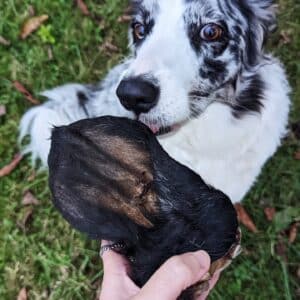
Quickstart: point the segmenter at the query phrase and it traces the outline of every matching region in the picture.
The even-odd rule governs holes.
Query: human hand
[[[208,271],[210,267],[210,259],[207,253],[203,251],[194,252],[172,257],[163,264],[148,281],[143,288],[138,288],[129,276],[130,272],[130,266],[128,261],[121,255],[113,251],[105,251],[102,255],[104,267],[104,277],[100,296],[100,300],[173,300],[177,299],[184,290],[202,279],[203,281],[208,275]],[[209,290],[197,300],[205,300],[211,290],[218,280],[220,274],[216,274],[209,282]],[[108,245],[106,241],[101,245]]]

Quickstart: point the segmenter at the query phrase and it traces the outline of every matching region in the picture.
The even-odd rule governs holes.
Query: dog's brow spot
[[[82,91],[78,91],[77,94],[78,100],[80,107],[84,107],[86,105],[89,100],[85,93]]]
[[[87,104],[89,100],[89,99],[86,94],[82,91],[78,91],[77,93],[79,108],[80,106],[88,117],[89,115],[87,108]]]

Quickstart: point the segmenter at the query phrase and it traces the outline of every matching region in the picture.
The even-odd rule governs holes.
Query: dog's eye
[[[145,38],[146,33],[146,29],[144,25],[140,23],[135,23],[133,26],[134,34],[137,39],[141,40]]]
[[[213,41],[217,40],[221,38],[223,34],[223,28],[220,26],[216,24],[211,23],[204,26],[201,30],[201,38],[206,41]]]

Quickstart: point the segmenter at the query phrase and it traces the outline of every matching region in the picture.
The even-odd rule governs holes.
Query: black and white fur
[[[116,89],[123,78],[141,77],[146,78],[158,86],[160,92],[157,105],[148,112],[140,114],[138,119],[155,131],[164,127],[170,127],[174,130],[170,134],[161,135],[159,139],[164,148],[173,158],[189,167],[202,176],[206,182],[223,191],[235,202],[240,201],[251,187],[265,162],[273,155],[286,131],[290,103],[289,94],[290,90],[283,67],[277,59],[263,51],[264,43],[269,33],[275,26],[275,12],[271,0],[133,0],[133,23],[138,22],[145,26],[147,34],[143,40],[136,41],[130,28],[130,46],[133,54],[125,61],[110,71],[106,79],[97,86],[70,84],[47,91],[42,94],[49,99],[46,103],[27,112],[22,119],[20,137],[31,135],[31,141],[24,151],[32,153],[33,160],[40,158],[45,165],[50,147],[50,137],[52,125],[65,125],[84,118],[108,115],[136,118],[135,114],[122,106],[116,95]],[[201,39],[201,29],[207,24],[211,23],[220,25],[225,30],[220,40],[209,42]]]

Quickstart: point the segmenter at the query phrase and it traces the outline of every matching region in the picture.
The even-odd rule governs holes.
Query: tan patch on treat
[[[201,296],[209,290],[209,282],[207,281],[203,281],[205,282],[199,282],[190,287],[185,291],[182,294],[178,299],[178,300],[185,299],[199,299],[200,297]]]
[[[136,223],[149,228],[154,226],[146,216],[147,214],[151,215],[158,211],[157,196],[153,188],[153,175],[151,159],[149,153],[145,149],[143,145],[135,144],[123,138],[99,134],[96,138],[92,131],[90,135],[87,131],[86,137],[99,149],[99,158],[101,154],[105,158],[94,162],[97,167],[97,178],[99,177],[99,186],[89,186],[86,190],[88,197],[85,197],[110,209],[118,213],[125,215]],[[101,180],[108,183],[105,186],[101,184]],[[82,185],[79,189],[85,189]]]

